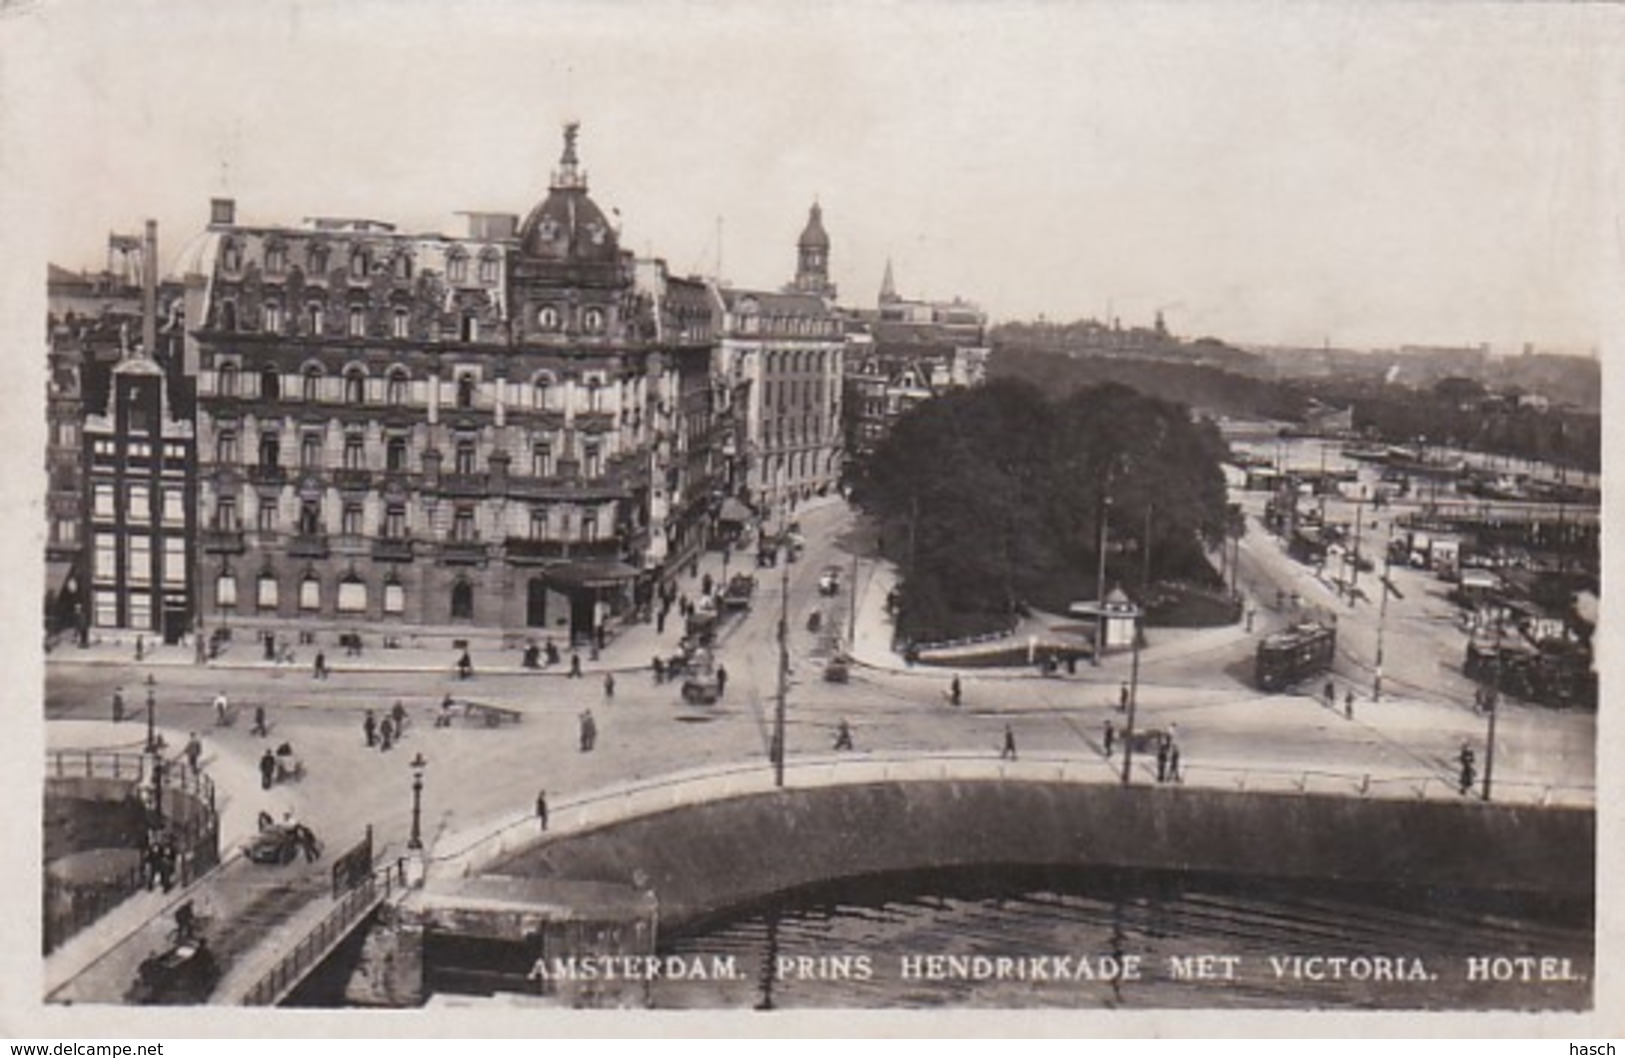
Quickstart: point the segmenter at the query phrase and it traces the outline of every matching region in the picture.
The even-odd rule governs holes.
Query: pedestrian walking
[[[615,681],[612,673],[606,671],[603,681],[604,695],[606,699],[613,699],[615,688]]]
[[[660,685],[664,682],[666,674],[664,660],[657,655],[652,660],[652,668],[656,685]]]
[[[545,790],[538,792],[535,804],[535,810],[540,830],[544,832],[548,829],[548,807]]]
[[[262,789],[269,790],[274,783],[277,767],[276,759],[271,749],[267,746],[260,760],[259,765],[262,781]]]
[[[1460,767],[1460,794],[1467,795],[1472,788],[1476,777],[1475,766],[1476,757],[1469,744],[1464,742],[1458,756]]]
[[[1332,681],[1328,681],[1325,685],[1324,692],[1326,703],[1329,708],[1335,708],[1335,686]]]
[[[1246,612],[1246,631],[1251,634],[1254,629],[1255,610],[1250,606]]]
[[[262,704],[255,707],[253,733],[256,737],[265,737],[268,733],[268,727],[265,707]]]
[[[394,731],[397,740],[403,736],[408,720],[407,712],[401,700],[396,700],[392,707],[390,715],[393,721]]]
[[[1104,723],[1103,736],[1105,755],[1109,758],[1113,756],[1116,739],[1116,730],[1112,721],[1109,717]]]
[[[379,725],[379,748],[381,752],[390,750],[397,734],[394,723],[390,717],[386,716]]]
[[[462,652],[457,664],[458,677],[465,680],[472,677],[473,673],[473,668],[470,653],[466,649]]]
[[[838,751],[848,751],[853,750],[854,746],[850,724],[843,718],[838,724],[836,737],[833,748]]]
[[[712,594],[713,580],[711,573],[707,572],[702,576],[701,584],[702,594],[708,596]]]
[[[184,751],[190,771],[196,777],[199,772],[199,763],[202,749],[202,745],[196,732],[192,732]]]
[[[328,671],[324,652],[319,649],[315,656],[313,667],[313,678],[320,679],[327,679]]]
[[[581,753],[591,752],[595,746],[596,736],[596,725],[590,709],[580,714],[579,725],[579,744]]]
[[[137,662],[144,660],[145,649],[144,644],[144,637],[138,634],[135,645],[135,659]]]
[[[217,726],[226,726],[229,722],[229,703],[225,691],[220,691],[216,696],[213,703],[217,722]],[[152,694],[150,688],[148,693],[150,709]]]
[[[719,663],[716,668],[716,676],[718,691],[718,697],[721,697],[725,691],[728,675],[726,668]]]
[[[1346,692],[1344,704],[1345,706],[1345,716],[1347,720],[1352,720],[1354,716],[1354,701],[1355,697],[1352,688]]]
[[[1168,755],[1168,778],[1171,783],[1183,783],[1180,761],[1180,751],[1177,744],[1170,744]]]
[[[377,745],[378,725],[374,712],[370,709],[366,711],[363,726],[366,747],[371,748]]]
[[[1130,694],[1130,689],[1129,684],[1125,681],[1120,686],[1119,704],[1118,707],[1119,711],[1126,711],[1128,707]]]
[[[659,610],[656,619],[657,635],[663,635],[666,621],[669,610],[669,606],[663,604]]]
[[[122,722],[125,712],[125,702],[123,692],[123,687],[115,688],[112,698],[112,718],[115,723]]]
[[[957,674],[952,677],[950,685],[949,698],[951,705],[958,707],[962,700],[962,686],[960,678]]]
[[[546,665],[551,666],[558,664],[560,657],[560,651],[550,636],[545,642],[544,651],[546,658]]]
[[[1170,742],[1166,737],[1158,741],[1157,758],[1157,767],[1156,780],[1160,783],[1167,781],[1170,752]]]
[[[1013,760],[1017,759],[1015,739],[1010,724],[1005,724],[1003,742],[1000,755],[1001,760],[1006,759]]]
[[[174,884],[174,874],[177,858],[177,851],[172,841],[165,836],[160,842],[156,850],[156,866],[159,882],[163,892],[167,894],[172,891]]]
[[[581,678],[582,674],[581,661],[579,652],[573,651],[571,657],[568,678]]]

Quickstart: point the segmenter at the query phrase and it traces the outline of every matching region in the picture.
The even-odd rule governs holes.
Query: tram
[[[1258,645],[1255,676],[1259,689],[1268,692],[1280,691],[1294,684],[1330,670],[1334,661],[1336,641],[1336,627],[1312,621],[1301,623],[1283,631],[1266,636]]]

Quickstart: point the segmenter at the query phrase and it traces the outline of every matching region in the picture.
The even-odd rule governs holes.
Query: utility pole
[[[1356,501],[1353,549],[1351,556],[1352,571],[1349,580],[1350,602],[1353,606],[1358,579],[1359,567],[1359,549],[1363,516],[1363,499],[1357,495]]]
[[[1143,559],[1141,589],[1142,597],[1148,592],[1150,580],[1151,558],[1151,528],[1153,505],[1148,503],[1146,508],[1142,554]],[[1146,601],[1142,598],[1142,604]]]
[[[1488,699],[1489,715],[1483,788],[1482,796],[1484,801],[1489,802],[1492,796],[1492,780],[1495,751],[1496,730],[1501,688],[1502,653],[1502,620],[1499,614],[1496,621],[1494,677],[1491,692]]]
[[[786,553],[781,562],[781,611],[779,623],[779,658],[777,691],[775,707],[771,754],[774,767],[774,781],[776,787],[784,787],[786,724],[786,703],[789,669],[788,638],[789,561],[787,547]]]
[[[1134,729],[1137,701],[1137,689],[1140,653],[1140,620],[1143,610],[1136,607],[1133,616],[1131,676],[1123,744],[1124,750],[1121,778],[1123,786],[1131,783],[1131,765],[1134,741]]]
[[[1379,608],[1375,662],[1375,669],[1372,694],[1372,702],[1380,700],[1383,673],[1384,655],[1384,636],[1386,613],[1390,588],[1390,581],[1392,562],[1392,522],[1389,524],[1389,545],[1385,550],[1385,561],[1382,579],[1382,592]]]
[[[1106,570],[1106,552],[1108,529],[1107,521],[1110,502],[1110,496],[1103,496],[1101,502],[1100,528],[1098,546],[1097,587],[1096,606],[1097,610],[1096,635],[1092,657],[1092,664],[1097,667],[1101,664],[1101,656],[1104,650],[1106,633],[1105,594]]]
[[[848,598],[849,619],[848,624],[848,641],[847,648],[849,652],[854,650],[855,644],[857,609],[859,600],[858,588],[859,570],[859,558],[855,549],[852,558],[852,572]]]

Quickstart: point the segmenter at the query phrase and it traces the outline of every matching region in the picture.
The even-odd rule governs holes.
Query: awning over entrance
[[[723,501],[719,515],[719,521],[738,523],[742,524],[750,521],[753,515],[750,509],[743,503],[735,497],[728,497]]]
[[[574,588],[580,589],[613,588],[639,576],[639,570],[624,563],[615,561],[574,561],[551,566],[545,569],[544,574],[549,581],[567,589]]]

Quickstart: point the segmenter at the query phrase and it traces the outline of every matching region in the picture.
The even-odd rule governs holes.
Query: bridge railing
[[[1001,781],[1111,783],[1119,781],[1122,758],[1074,754],[1031,754],[1009,761],[982,750],[910,754],[864,753],[811,757],[786,762],[786,787],[809,788],[871,782],[916,781]],[[706,769],[696,769],[609,788],[554,804],[549,821],[554,830],[583,831],[679,807],[773,791],[775,787],[771,766],[757,760]],[[1395,799],[1464,800],[1447,768],[1397,775],[1295,768],[1233,767],[1215,764],[1183,768],[1183,784],[1202,788]],[[430,863],[465,877],[537,838],[539,822],[533,815],[516,813],[491,822],[474,837],[430,857]],[[1583,806],[1595,804],[1594,786],[1495,781],[1495,801],[1546,805]],[[1135,782],[1140,785],[1155,785],[1156,756],[1136,753]]]
[[[370,912],[405,884],[404,860],[373,871],[359,884],[343,893],[324,917],[268,970],[245,994],[241,1002],[246,1006],[270,1006],[278,1002],[294,987]]]

